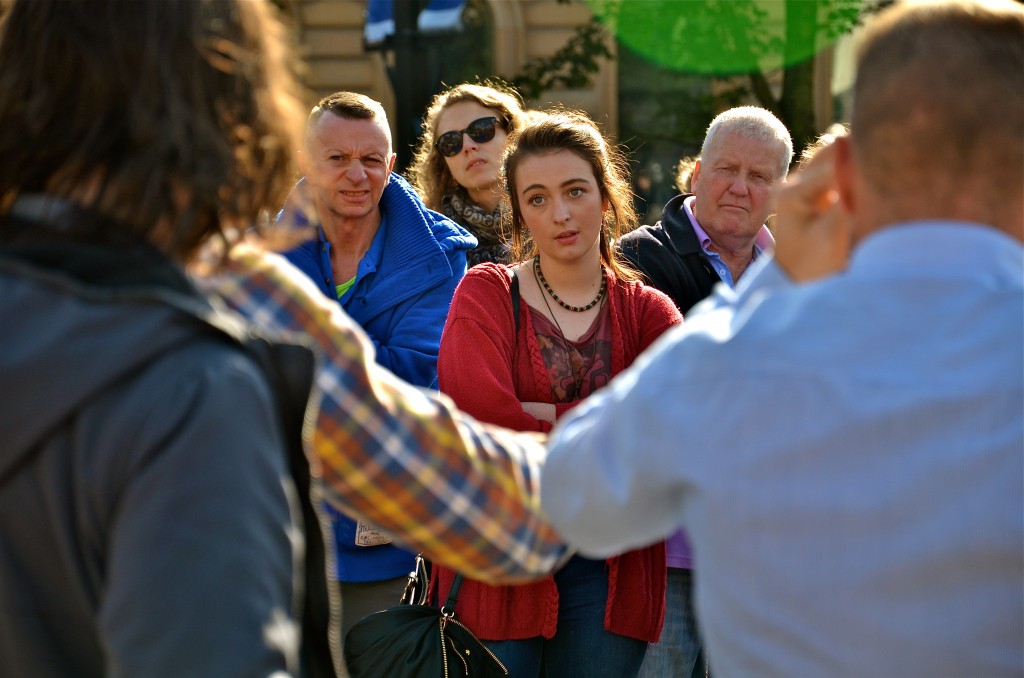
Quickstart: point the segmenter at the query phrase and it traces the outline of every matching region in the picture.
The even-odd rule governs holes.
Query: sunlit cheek
[[[710,182],[713,194],[722,194],[728,191],[733,184],[733,179],[727,176],[717,175],[712,182]]]
[[[532,230],[535,225],[539,223],[543,216],[543,211],[541,207],[532,205],[528,205],[523,207],[523,222],[526,228]]]

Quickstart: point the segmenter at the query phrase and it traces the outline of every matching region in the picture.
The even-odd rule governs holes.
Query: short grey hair
[[[785,153],[780,158],[776,179],[784,179],[788,173],[788,169],[793,157],[793,143],[789,131],[781,121],[768,110],[753,106],[743,106],[726,110],[715,117],[708,127],[701,151],[701,158],[707,156],[717,140],[721,135],[731,133],[765,142],[778,144]]]

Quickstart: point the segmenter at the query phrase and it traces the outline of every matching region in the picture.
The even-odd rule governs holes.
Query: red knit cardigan
[[[553,425],[523,412],[521,402],[552,402],[549,374],[534,332],[528,305],[521,301],[518,338],[513,336],[515,330],[510,293],[511,274],[508,266],[486,263],[470,268],[455,293],[441,340],[438,364],[438,386],[463,410],[480,420],[518,430],[549,431]],[[512,586],[492,586],[465,579],[455,608],[460,620],[484,640],[510,640],[540,636],[552,638],[557,628],[558,594],[552,575],[536,583]],[[606,631],[649,642],[658,641],[664,616],[667,568],[664,542],[607,559],[609,585],[604,624]],[[611,317],[611,375],[621,372],[665,330],[683,320],[673,302],[663,293],[639,283],[618,281],[609,275],[606,302]],[[436,566],[435,585],[441,600],[447,595],[455,572]],[[556,404],[556,416],[561,417],[574,403]]]

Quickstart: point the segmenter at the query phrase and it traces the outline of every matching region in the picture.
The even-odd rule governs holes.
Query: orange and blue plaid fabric
[[[472,579],[501,583],[525,581],[553,571],[571,554],[546,520],[540,508],[540,466],[546,453],[541,435],[513,432],[473,420],[442,394],[408,385],[374,362],[372,342],[338,304],[324,297],[311,282],[282,257],[244,244],[234,247],[224,268],[216,274],[195,279],[201,287],[269,336],[302,335],[320,354],[316,384],[307,418],[306,440],[327,501],[353,517],[371,522],[411,549]]]

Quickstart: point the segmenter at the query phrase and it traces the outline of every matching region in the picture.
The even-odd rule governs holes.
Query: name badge
[[[391,537],[378,528],[370,524],[358,521],[356,526],[355,541],[355,546],[367,547],[381,545],[391,543]]]

